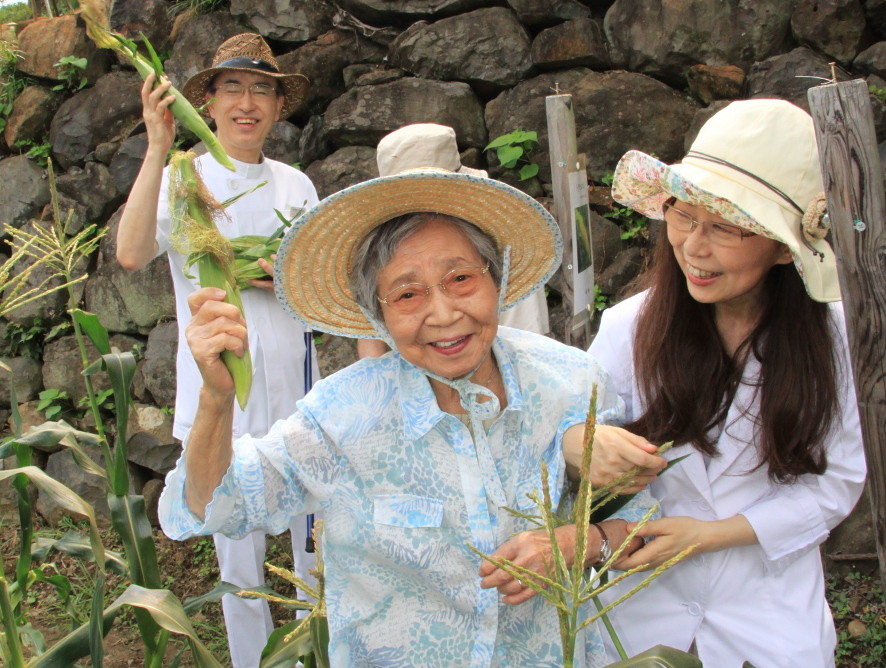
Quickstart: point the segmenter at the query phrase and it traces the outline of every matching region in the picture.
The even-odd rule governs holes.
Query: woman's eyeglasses
[[[444,294],[452,298],[461,298],[468,297],[475,293],[480,286],[483,277],[488,271],[490,266],[488,262],[485,267],[475,266],[463,266],[454,268],[445,274],[437,284],[431,285],[420,283],[409,283],[401,285],[390,291],[382,297],[378,297],[379,301],[400,313],[407,314],[418,312],[428,303],[431,288],[440,287]]]
[[[664,203],[664,219],[670,230],[689,235],[696,227],[701,226],[705,234],[711,243],[726,247],[734,247],[739,245],[743,238],[757,235],[734,225],[715,222],[702,222],[695,219],[688,213],[676,208],[673,204]]]

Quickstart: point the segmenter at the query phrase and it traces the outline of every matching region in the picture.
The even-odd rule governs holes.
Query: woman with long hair
[[[651,483],[652,494],[661,500],[661,518],[648,523],[639,533],[648,542],[621,565],[659,564],[694,545],[692,555],[614,611],[615,626],[630,655],[660,643],[696,652],[706,666],[739,667],[747,660],[757,667],[834,665],[835,630],[825,598],[819,545],[854,506],[863,488],[865,465],[833,251],[827,241],[820,169],[812,120],[806,112],[780,99],[733,102],[708,120],[682,162],[670,166],[635,150],[623,156],[614,175],[613,198],[650,218],[663,220],[647,290],[607,310],[590,351],[611,375],[628,408],[625,428],[601,427],[596,469],[612,469],[640,461],[652,476],[665,464],[650,443],[676,442],[664,459],[686,458]],[[615,589],[612,600],[637,582],[634,575]]]

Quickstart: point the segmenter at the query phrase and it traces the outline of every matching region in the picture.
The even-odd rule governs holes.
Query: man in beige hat
[[[486,177],[488,172],[461,165],[455,132],[452,127],[431,123],[417,123],[404,126],[388,134],[379,141],[376,156],[379,176],[384,177],[412,169],[432,167],[454,172]],[[545,289],[541,287],[501,314],[499,320],[500,325],[546,334],[550,331]],[[359,358],[380,356],[386,352],[387,346],[379,339],[359,339],[357,345]]]
[[[233,237],[249,234],[270,235],[280,225],[274,209],[291,218],[318,202],[315,189],[303,172],[262,156],[263,145],[274,123],[290,114],[305,98],[309,83],[303,75],[281,73],[271,50],[259,34],[247,33],[230,38],[218,48],[211,66],[188,79],[181,92],[197,107],[208,103],[206,113],[214,120],[219,141],[237,168],[231,172],[206,153],[195,160],[204,182],[217,201],[225,201],[267,181],[263,187],[226,208],[227,218],[218,224],[223,235]],[[142,87],[143,114],[148,134],[148,149],[118,226],[117,259],[128,270],[139,270],[162,252],[168,254],[175,292],[179,331],[174,436],[184,440],[190,431],[202,382],[183,333],[190,318],[187,297],[200,286],[185,270],[185,257],[171,245],[167,171],[163,169],[176,132],[169,106],[175,97],[168,95],[170,83],[162,80],[155,89],[152,75]],[[242,294],[254,369],[252,390],[246,411],[235,408],[234,433],[264,435],[275,420],[291,414],[305,390],[305,369],[317,378],[316,357],[303,328],[285,313],[275,298],[272,280],[257,280]],[[267,602],[226,595],[223,604],[233,667],[255,668],[273,624]],[[214,535],[222,579],[244,588],[264,584],[265,534],[257,531],[240,540]],[[291,526],[296,570],[303,579],[313,564],[313,555],[305,554],[306,519],[298,517]]]

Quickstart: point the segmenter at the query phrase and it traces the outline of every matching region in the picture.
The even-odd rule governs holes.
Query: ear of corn
[[[223,208],[212,196],[202,182],[193,165],[193,154],[178,152],[170,159],[169,188],[172,219],[172,240],[176,249],[187,257],[187,268],[196,263],[199,284],[203,287],[216,287],[226,291],[225,301],[235,305],[244,313],[242,301],[234,274],[234,258],[231,242],[220,233],[215,223],[216,217],[225,215]],[[252,365],[250,353],[247,349],[242,357],[237,357],[233,352],[224,351],[221,356],[232,377],[239,406],[245,408],[252,385]]]
[[[138,52],[136,43],[110,30],[107,14],[96,0],[81,0],[80,4],[82,17],[86,23],[87,33],[97,46],[114,50],[128,59],[143,79],[153,72],[157,75],[157,84],[161,83],[160,78],[165,76],[162,65],[153,48],[146,38],[142,36],[151,58],[146,58]],[[168,92],[176,97],[169,109],[180,122],[200,139],[214,158],[221,164],[232,171],[237,170],[219,141],[200,114],[177,88],[171,87]]]
[[[258,235],[246,235],[230,239],[234,256],[234,274],[237,285],[241,290],[252,287],[248,281],[255,279],[266,279],[268,276],[258,263],[258,259],[265,259],[270,261],[271,256],[278,251],[283,235],[294,219],[298,217],[304,209],[299,210],[292,218],[287,219],[279,210],[275,209],[276,214],[282,223],[272,234],[266,237]]]

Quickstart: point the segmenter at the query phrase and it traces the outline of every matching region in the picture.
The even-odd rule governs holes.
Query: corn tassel
[[[111,49],[128,59],[143,79],[152,73],[157,75],[156,85],[160,85],[161,77],[165,77],[161,62],[146,37],[141,35],[151,56],[150,60],[139,54],[136,43],[117,33],[111,31],[106,13],[96,0],[80,0],[81,15],[86,24],[88,36],[100,47]],[[168,92],[176,97],[169,109],[179,121],[202,141],[212,156],[221,164],[232,171],[237,170],[219,141],[200,114],[177,88],[171,87]]]
[[[243,305],[234,275],[234,258],[230,241],[219,233],[215,223],[216,216],[224,215],[223,209],[208,191],[194,168],[192,153],[177,152],[170,160],[170,206],[172,214],[172,237],[175,248],[188,257],[187,267],[197,263],[199,284],[203,287],[215,287],[225,290],[226,296],[224,301],[236,305],[243,314]],[[246,350],[242,358],[229,351],[223,351],[221,357],[232,377],[239,406],[245,408],[252,385],[252,365],[250,352]]]

